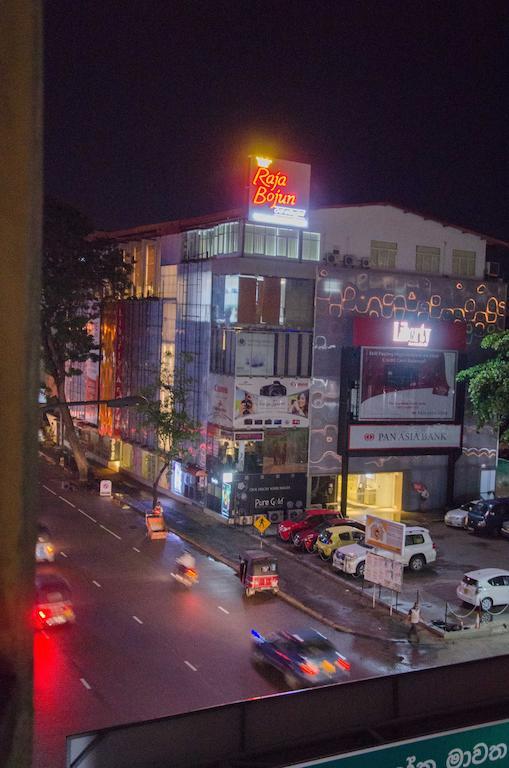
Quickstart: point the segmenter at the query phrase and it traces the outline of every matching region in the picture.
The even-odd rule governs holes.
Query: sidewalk
[[[416,599],[415,591],[403,590],[390,616],[390,601],[394,599],[389,590],[376,591],[376,602],[373,608],[373,584],[362,588],[362,583],[354,579],[339,576],[330,568],[321,567],[313,555],[296,554],[291,546],[285,545],[274,536],[263,538],[263,547],[278,557],[280,569],[280,598],[299,608],[313,618],[339,631],[364,637],[397,643],[407,643],[408,626],[405,621],[409,609]],[[251,527],[236,527],[227,525],[219,515],[205,510],[189,501],[170,497],[161,492],[159,496],[164,509],[164,516],[169,530],[193,546],[236,570],[238,565],[238,555],[242,550],[260,547],[260,535]],[[484,625],[478,630],[446,632],[432,623],[443,618],[433,598],[423,590],[419,590],[421,610],[421,642],[442,644],[445,639],[451,641],[470,636],[490,635],[500,631],[491,625]],[[115,502],[120,505],[128,505],[142,516],[152,508],[152,495],[149,489],[130,477],[98,465],[95,469],[97,477],[111,480]],[[44,454],[51,457],[51,451],[43,450]]]

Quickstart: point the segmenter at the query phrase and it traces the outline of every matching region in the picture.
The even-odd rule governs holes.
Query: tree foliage
[[[41,338],[43,366],[47,373],[54,378],[60,403],[65,403],[65,377],[81,374],[81,370],[72,364],[99,359],[97,347],[89,323],[99,317],[101,302],[104,297],[119,297],[123,295],[130,281],[130,268],[124,264],[122,254],[115,243],[90,237],[93,227],[86,217],[69,205],[46,198],[44,207],[43,251],[41,309]],[[87,463],[75,432],[68,406],[60,406],[67,437],[71,446],[82,480],[87,471]]]
[[[489,424],[502,429],[501,439],[509,440],[509,330],[498,333],[490,334],[482,339],[481,348],[491,352],[491,356],[485,361],[458,373],[457,380],[466,382],[468,394],[472,404],[473,411],[479,427]]]
[[[183,356],[180,365],[175,365],[175,360],[169,353],[161,366],[161,374],[154,387],[145,391],[146,401],[137,406],[144,425],[154,430],[156,441],[154,452],[161,460],[160,467],[153,484],[153,504],[157,503],[157,488],[163,474],[174,459],[183,459],[192,453],[192,449],[199,437],[201,426],[188,415],[187,410],[192,380],[186,374],[187,356]]]

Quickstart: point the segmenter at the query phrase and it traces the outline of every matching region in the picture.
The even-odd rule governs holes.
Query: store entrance
[[[348,478],[347,499],[348,514],[353,516],[371,512],[388,519],[399,521],[401,516],[403,472],[386,472],[382,473],[350,474]],[[341,486],[341,480],[337,485]]]

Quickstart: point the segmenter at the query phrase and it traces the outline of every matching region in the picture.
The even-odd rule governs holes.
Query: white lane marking
[[[136,616],[134,615],[131,617],[137,622],[140,624],[143,624],[143,621]]]
[[[94,580],[92,582],[96,587],[101,588],[101,584]]]
[[[133,545],[132,549],[137,552],[140,553],[141,551],[141,550],[134,546]]]
[[[74,508],[76,508],[76,505],[65,498],[61,496],[59,496],[60,499],[69,505]]]
[[[93,517],[87,513],[83,510],[79,508],[78,507],[78,511],[89,519],[95,523],[97,523],[97,520]]]
[[[109,533],[116,538],[120,540],[121,540],[121,537],[103,525],[101,523],[100,526],[101,528]]]
[[[61,551],[60,553],[62,557],[67,558],[68,556],[65,552]]]
[[[190,661],[185,660],[184,662],[192,671],[196,672],[197,670],[198,669],[189,662]]]
[[[80,678],[80,681],[87,690],[91,690],[91,686],[90,685],[85,678]]]
[[[228,610],[221,606],[218,606],[218,609],[224,613],[229,615],[230,612]]]
[[[43,488],[48,491],[52,494],[56,496],[59,495],[56,492],[47,486],[45,485],[43,485]]]

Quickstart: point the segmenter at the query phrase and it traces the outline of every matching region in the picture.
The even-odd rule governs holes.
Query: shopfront
[[[367,472],[361,473],[349,474],[347,482],[347,511],[349,517],[354,517],[375,511],[377,515],[399,521],[401,514],[402,506],[403,472]],[[311,504],[318,506],[339,509],[341,498],[341,477],[331,476],[313,478],[311,493]]]

